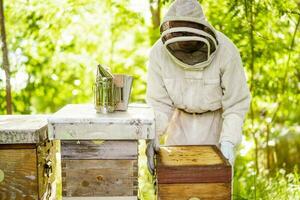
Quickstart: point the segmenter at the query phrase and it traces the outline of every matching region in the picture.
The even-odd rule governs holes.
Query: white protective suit
[[[211,28],[215,33],[218,43],[218,48],[215,53],[213,59],[206,65],[195,68],[179,62],[170,55],[160,38],[152,48],[150,53],[147,82],[147,103],[154,107],[156,119],[156,132],[157,136],[167,133],[166,145],[174,145],[213,144],[218,145],[222,142],[229,142],[235,145],[241,142],[243,121],[246,113],[249,107],[250,99],[250,95],[240,55],[238,50],[232,42],[223,34],[217,31],[207,22],[199,3],[195,4],[185,4],[185,2],[198,2],[195,0],[177,0],[171,6],[162,23],[169,21],[188,21],[200,23]]]

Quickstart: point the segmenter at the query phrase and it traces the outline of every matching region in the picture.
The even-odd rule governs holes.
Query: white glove
[[[234,146],[231,142],[226,141],[222,141],[224,142],[221,142],[221,148],[220,148],[222,153],[226,159],[228,159],[229,162],[233,167],[235,159]]]
[[[159,145],[158,138],[148,141],[147,142],[146,152],[147,160],[147,164],[149,172],[153,175],[155,170],[155,157],[156,151],[157,153],[159,149]]]

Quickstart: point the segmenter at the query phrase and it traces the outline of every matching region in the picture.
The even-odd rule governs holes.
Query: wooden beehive
[[[106,196],[110,197],[114,196],[137,197],[138,181],[138,167],[137,163],[138,151],[137,141],[89,141],[61,141],[62,149],[61,147],[62,159],[62,172],[63,194],[64,197],[73,197]]]
[[[55,169],[55,153],[56,143],[48,140],[47,135],[47,121],[45,116],[15,115],[8,115],[4,116],[0,116],[0,200],[22,199],[26,200],[37,199],[55,199],[56,194]]]
[[[216,146],[164,146],[161,147],[157,156],[157,172],[158,194],[158,198],[161,200],[209,200],[227,200],[231,199],[231,166]]]
[[[78,105],[67,105],[59,111],[49,118],[49,137],[61,141],[61,158],[62,180],[62,189],[63,199],[99,199],[107,200],[111,199],[126,200],[138,200],[138,139],[152,139],[154,136],[154,114],[152,109],[144,105],[136,106],[130,106],[126,112],[117,112],[106,114],[98,114],[91,104],[82,105]]]

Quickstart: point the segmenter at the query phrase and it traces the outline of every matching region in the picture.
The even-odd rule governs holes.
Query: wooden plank
[[[231,166],[221,154],[216,146],[210,145],[206,145],[204,146],[175,146],[161,147],[159,151],[157,165],[157,178],[159,184],[176,183],[231,183],[232,173]]]
[[[158,166],[157,169],[157,176],[158,182],[159,184],[168,183],[230,183],[231,181],[231,167],[229,166],[225,166],[225,167],[218,165],[213,165],[215,166],[197,167],[193,167],[195,166],[180,168],[170,167]]]
[[[0,149],[0,169],[2,176],[0,184],[0,195],[1,199],[38,199],[37,161],[36,156],[36,149],[26,148],[28,149]]]
[[[56,177],[57,170],[56,165],[56,153],[57,145],[59,145],[59,141],[46,141],[42,144],[41,144],[37,147],[38,157],[38,172],[39,194],[39,198],[42,199],[56,199],[56,186],[57,182]],[[47,175],[47,173],[46,164],[50,164],[51,170]]]
[[[201,200],[230,200],[231,198],[231,190],[230,183],[209,183],[201,184],[203,183],[199,184],[161,184],[157,187],[159,187],[158,195],[159,193],[159,199],[162,200]]]
[[[137,141],[101,141],[94,141],[61,141],[62,148],[61,152],[62,156],[62,159],[81,159],[83,160],[92,159],[137,159],[138,153],[138,146]]]
[[[73,105],[68,105],[56,113],[48,119],[49,123],[49,139],[72,140],[125,140],[148,139],[153,139],[155,134],[155,127],[154,112],[152,108],[144,105],[130,105],[127,111],[119,111],[107,114],[101,114],[97,113],[92,104],[80,104],[76,105],[72,104]]]
[[[0,147],[0,149],[36,149],[37,145],[35,144],[1,144]]]
[[[0,144],[17,144],[38,143],[44,141],[47,137],[47,115],[0,115]]]
[[[142,124],[149,124],[153,123],[154,117],[154,113],[152,108],[145,104],[130,104],[127,111],[125,112],[120,111],[106,114],[96,113],[96,111],[93,104],[69,104],[51,116],[47,119],[52,123],[107,123],[126,124],[130,123],[134,119],[139,119]]]
[[[164,146],[160,147],[159,154],[159,162],[160,162],[165,166],[174,166],[178,167],[183,166],[191,166],[212,165],[226,165],[213,146],[194,146],[190,145],[192,146]]]
[[[154,124],[141,124],[141,122],[137,120],[132,120],[132,122],[125,124],[115,124],[93,123],[58,123],[60,124],[50,123],[49,126],[49,139],[70,140],[130,140],[145,139],[149,138],[150,139],[154,137],[154,131],[155,129]]]
[[[224,164],[231,167],[231,165],[228,160],[226,157],[225,159],[225,157],[219,148],[215,145],[211,145],[214,150],[219,156],[222,160]]]
[[[138,199],[137,196],[120,197],[116,196],[114,197],[63,197],[63,200],[136,200]]]
[[[84,197],[107,196],[137,196],[138,178],[137,160],[62,160],[62,165],[63,197],[70,197],[72,196],[77,197]]]

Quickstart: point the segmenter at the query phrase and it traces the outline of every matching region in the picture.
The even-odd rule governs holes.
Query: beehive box
[[[62,179],[62,187],[63,199],[100,199],[137,200],[138,182],[138,139],[152,139],[154,136],[154,114],[152,109],[145,105],[130,105],[126,112],[117,112],[106,114],[98,114],[91,104],[75,104],[66,106],[49,118],[49,137],[61,141],[61,157]]]
[[[55,181],[55,150],[56,144],[48,140],[47,135],[47,121],[45,116],[15,115],[0,116],[0,200],[22,199],[26,200],[37,199],[55,199],[56,182]]]
[[[137,197],[138,181],[138,169],[137,160],[138,150],[137,141],[99,141],[94,140],[90,141],[61,141],[62,149],[62,170],[63,196],[67,197],[78,196],[121,196],[126,197],[133,196]]]
[[[216,146],[164,146],[161,147],[157,156],[157,172],[158,194],[158,199],[163,200],[220,200],[227,200],[231,199],[231,166]]]

